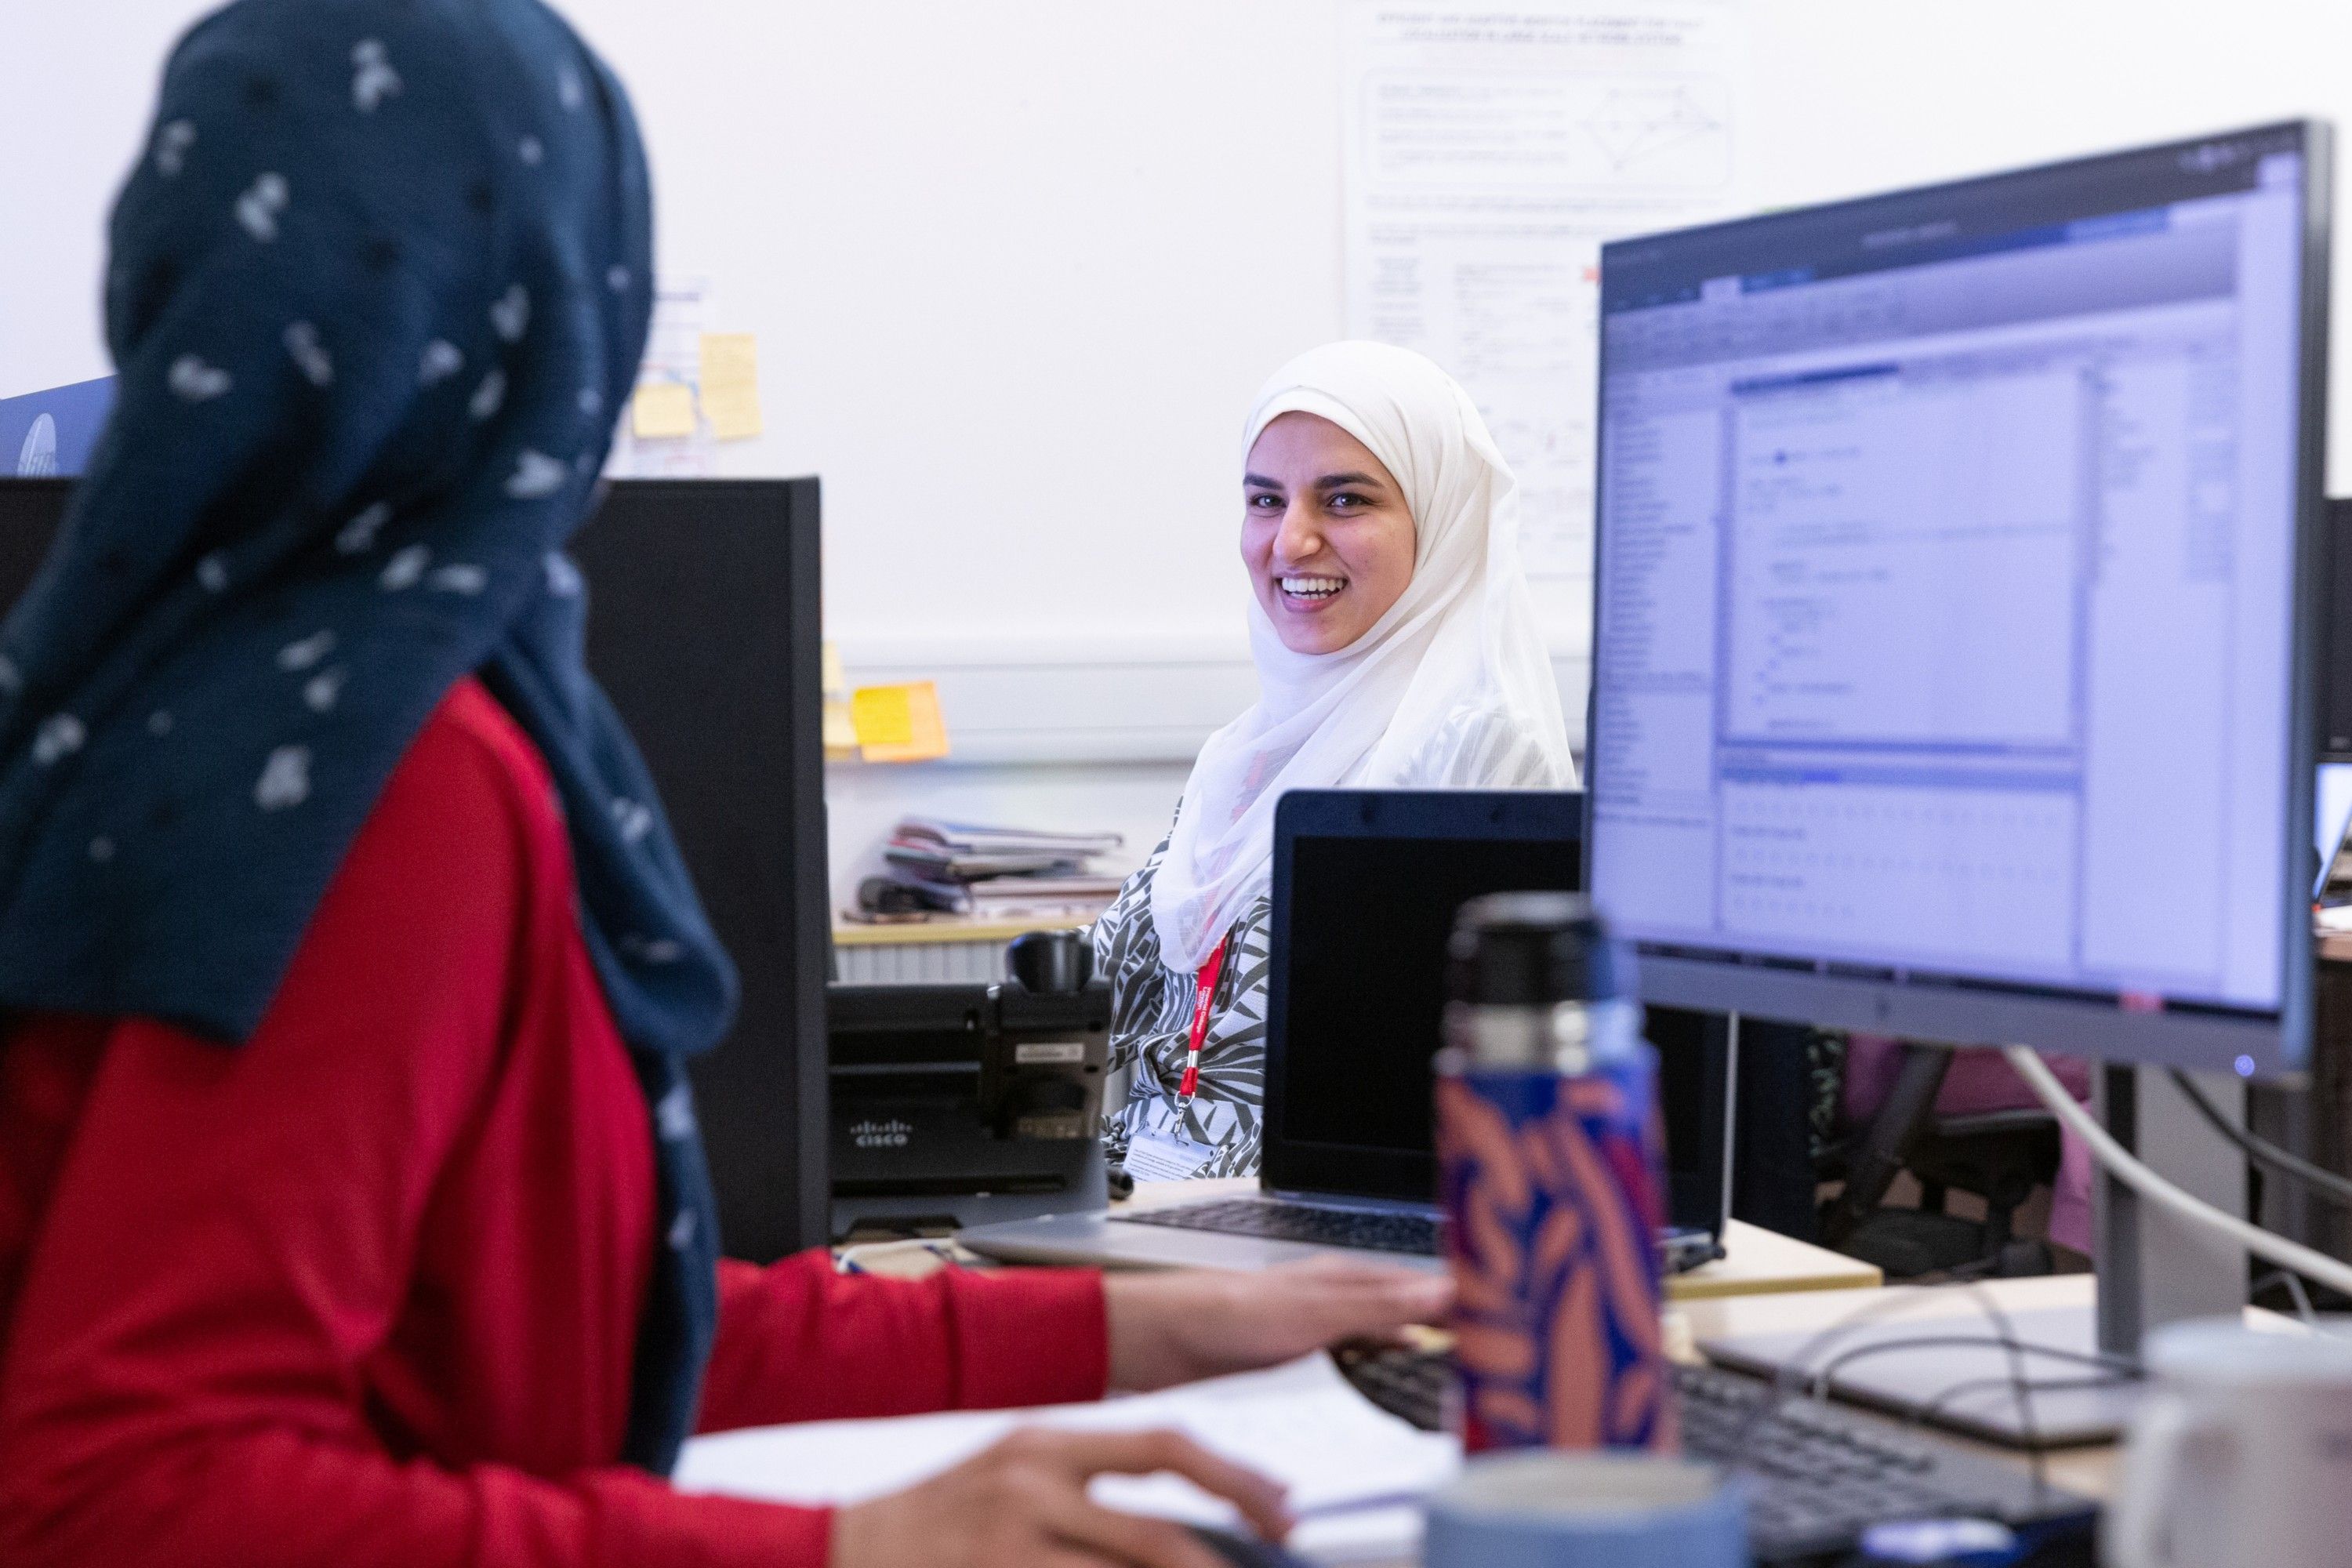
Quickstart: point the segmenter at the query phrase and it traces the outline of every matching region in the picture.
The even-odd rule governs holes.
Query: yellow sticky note
[[[889,686],[858,689],[851,700],[853,726],[866,762],[912,762],[946,757],[950,749],[935,687],[930,681]]]
[[[862,746],[905,746],[913,740],[913,721],[908,686],[889,686],[860,689],[852,697],[852,714],[856,738]]]
[[[693,389],[679,383],[649,382],[638,386],[632,400],[632,429],[639,440],[691,437],[697,426]]]
[[[848,689],[844,665],[836,645],[828,640],[821,644],[822,668],[821,673],[821,689],[827,694],[844,694]]]
[[[700,336],[699,370],[701,407],[719,439],[732,440],[758,437],[762,429],[758,391],[756,335],[748,333],[706,334]]]
[[[823,746],[827,758],[837,760],[855,754],[857,748],[857,736],[850,701],[844,698],[827,697],[823,705]]]

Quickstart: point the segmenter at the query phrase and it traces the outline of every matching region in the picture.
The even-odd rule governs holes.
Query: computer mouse
[[[1253,1537],[1212,1528],[1197,1526],[1192,1528],[1194,1535],[1235,1568],[1312,1568],[1307,1561],[1277,1545]]]

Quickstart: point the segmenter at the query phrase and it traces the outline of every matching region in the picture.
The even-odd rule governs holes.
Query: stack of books
[[[893,880],[913,890],[928,907],[983,921],[1092,920],[1115,899],[1122,881],[1118,876],[1090,869],[1093,858],[1118,848],[1124,841],[1117,833],[1057,833],[948,822],[926,816],[901,819],[884,851]]]

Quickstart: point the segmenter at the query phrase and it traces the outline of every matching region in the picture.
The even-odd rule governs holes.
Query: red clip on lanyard
[[[1198,973],[1195,1006],[1192,1013],[1186,1065],[1180,1082],[1177,1110],[1180,1120],[1189,1110],[1197,1089],[1201,1055],[1208,1026],[1212,1004],[1230,939],[1230,932],[1220,942]]]

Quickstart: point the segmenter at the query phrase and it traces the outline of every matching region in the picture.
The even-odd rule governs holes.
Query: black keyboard
[[[1257,1198],[1237,1198],[1115,1215],[1119,1221],[1381,1252],[1434,1257],[1443,1250],[1439,1222],[1433,1216],[1394,1211],[1370,1211]]]
[[[2049,1487],[2036,1488],[2023,1464],[1979,1452],[1887,1417],[1807,1398],[1789,1397],[1762,1419],[1750,1419],[1770,1388],[1762,1379],[1708,1366],[1677,1366],[1683,1451],[1742,1474],[1749,1483],[1749,1543],[1759,1563],[1785,1566],[1836,1559],[1854,1550],[1864,1528],[1882,1521],[1941,1517],[1992,1518],[2015,1528],[2087,1524],[2096,1505],[2086,1498]],[[1426,1430],[1443,1430],[1454,1384],[1450,1361],[1439,1352],[1382,1350],[1334,1352],[1345,1374],[1373,1404]]]

